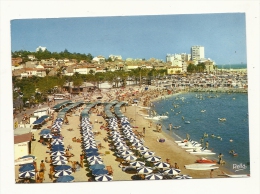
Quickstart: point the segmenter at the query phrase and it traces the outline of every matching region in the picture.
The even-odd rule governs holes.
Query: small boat
[[[196,164],[191,164],[183,166],[187,169],[194,168],[202,168],[214,166],[215,164],[204,163],[200,164],[198,163],[194,163]]]
[[[202,157],[201,159],[197,160],[196,159],[196,163],[211,163],[216,164],[217,162],[218,161],[212,160],[205,158]]]
[[[222,122],[226,121],[226,118],[218,118],[218,120]]]
[[[175,126],[172,128],[177,129],[178,129],[182,126]]]
[[[205,146],[204,148],[198,149],[190,149],[185,151],[190,152],[190,154],[197,155],[213,155],[217,153],[214,153],[210,150],[206,150]]]
[[[190,121],[185,121],[186,124],[190,124]]]
[[[212,170],[220,168],[217,166],[200,166],[202,167],[198,166],[196,167],[191,167],[186,169],[191,170]]]
[[[206,112],[206,110],[201,110],[201,112]]]
[[[187,149],[200,149],[203,147],[199,147],[202,145],[196,142],[193,143],[187,142],[185,145],[181,146],[182,148]]]

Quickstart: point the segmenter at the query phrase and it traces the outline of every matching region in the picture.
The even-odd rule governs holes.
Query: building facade
[[[201,58],[205,58],[205,56],[204,47],[202,46],[192,46],[191,49],[191,57],[192,61],[197,61],[201,59]]]

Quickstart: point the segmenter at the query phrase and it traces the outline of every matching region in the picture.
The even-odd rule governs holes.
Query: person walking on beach
[[[143,127],[143,134],[145,137],[145,127]]]
[[[210,178],[213,178],[213,171],[215,170],[211,169],[210,174]]]
[[[41,160],[40,167],[40,171],[45,171],[46,170],[44,160]]]
[[[221,164],[222,163],[222,159],[224,155],[221,153],[218,155],[219,161],[218,163]]]
[[[172,128],[172,123],[170,123],[169,125],[169,129],[171,132]]]

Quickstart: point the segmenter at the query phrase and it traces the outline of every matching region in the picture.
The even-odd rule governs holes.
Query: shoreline
[[[180,166],[181,174],[186,174],[191,176],[197,179],[210,178],[210,170],[200,171],[202,170],[191,170],[185,169],[184,165],[196,163],[194,162],[198,159],[201,159],[201,157],[194,155],[188,153],[174,142],[175,138],[169,134],[171,131],[168,133],[163,130],[160,132],[155,132],[155,126],[156,122],[153,121],[152,127],[146,130],[146,134],[144,139],[145,141],[145,145],[150,148],[150,150],[155,152],[158,156],[162,157],[162,161],[166,161],[168,157],[173,165],[175,162]],[[134,115],[128,112],[125,115],[129,118],[136,116],[136,121],[140,125],[137,127],[141,130],[144,127],[148,127],[149,120],[144,119],[140,114]],[[229,174],[235,174],[223,166],[216,164],[219,168],[214,170],[213,178],[220,178],[225,177],[222,172],[223,171]],[[181,94],[185,93],[187,92],[179,92],[172,94],[158,97],[152,100],[153,102]],[[162,138],[166,140],[164,143],[160,143],[157,141],[157,137]],[[141,108],[137,108],[135,112],[141,111],[143,112]],[[132,112],[134,112],[133,106],[130,106],[130,111],[132,108]]]

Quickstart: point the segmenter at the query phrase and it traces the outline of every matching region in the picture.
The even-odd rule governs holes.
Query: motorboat
[[[201,159],[197,160],[196,159],[196,163],[204,163],[202,164],[206,163],[210,163],[215,164],[218,162],[214,160],[212,160],[205,158],[202,157]]]
[[[193,143],[188,143],[190,142],[186,143],[185,145],[181,146],[181,148],[188,149],[201,149],[201,147],[202,149],[201,144],[195,142]]]
[[[218,118],[218,120],[222,122],[226,121],[226,118]]]
[[[190,124],[190,121],[185,121],[185,124]]]
[[[182,126],[175,126],[172,128],[177,129],[178,129]]]
[[[207,111],[205,110],[201,110],[202,113]]]

